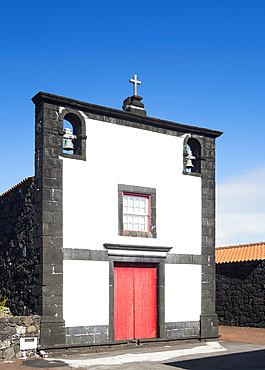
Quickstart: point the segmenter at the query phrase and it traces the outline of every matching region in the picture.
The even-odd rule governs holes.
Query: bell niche
[[[189,174],[189,173],[200,174],[201,172],[201,145],[200,141],[196,138],[192,136],[189,135],[185,138],[184,143],[184,150],[183,154],[184,158],[184,173]]]
[[[86,160],[86,126],[84,116],[79,112],[69,108],[65,108],[60,115],[60,118],[62,126],[62,134],[63,138],[62,147],[62,151],[63,155],[70,156],[76,159]]]
[[[63,153],[72,154],[74,154],[75,150],[74,141],[76,140],[76,136],[73,133],[73,127],[71,123],[68,120],[64,119],[63,122],[63,133],[64,131],[63,138]]]

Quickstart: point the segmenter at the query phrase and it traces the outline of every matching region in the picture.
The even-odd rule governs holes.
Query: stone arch
[[[201,138],[196,135],[189,134],[185,137],[183,145],[183,172],[186,173],[188,172],[186,166],[187,160],[186,158],[188,153],[187,152],[188,146],[190,149],[195,159],[191,160],[194,167],[192,167],[190,173],[196,173],[200,174],[201,172],[202,149],[202,142]]]
[[[74,152],[73,154],[78,156],[85,160],[86,156],[86,127],[85,120],[82,114],[78,111],[72,109],[66,108],[60,113],[59,119],[61,120],[62,124],[62,130],[63,128],[63,122],[64,120],[68,121],[71,125],[73,129],[73,133],[76,137],[75,141],[74,142]]]

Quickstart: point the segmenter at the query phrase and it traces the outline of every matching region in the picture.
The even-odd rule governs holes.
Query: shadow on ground
[[[64,362],[59,360],[52,360],[38,359],[34,359],[32,360],[27,360],[23,361],[22,365],[28,367],[45,368],[43,369],[49,368],[53,368],[69,366]]]
[[[265,370],[265,350],[258,350],[256,351],[247,352],[232,354],[222,355],[204,358],[190,360],[178,361],[165,363],[163,364],[180,369],[195,370],[201,369],[208,370],[229,370],[233,370],[237,369],[244,370]]]

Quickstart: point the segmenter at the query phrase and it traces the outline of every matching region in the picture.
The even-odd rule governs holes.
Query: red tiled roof
[[[5,192],[1,194],[0,193],[0,197],[1,197],[6,194],[7,194],[20,187],[20,185],[25,184],[25,183],[33,180],[34,178],[34,176],[30,176],[32,177],[28,177],[23,180],[11,188]]]
[[[241,245],[222,247],[215,248],[215,258],[217,264],[235,262],[252,261],[257,260],[261,260],[265,259],[265,242],[256,243]]]

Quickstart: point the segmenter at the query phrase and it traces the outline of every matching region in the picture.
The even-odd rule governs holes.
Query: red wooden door
[[[124,339],[129,339],[134,338],[134,304],[133,299],[134,293],[134,284],[133,277],[134,279],[133,269],[129,267],[124,268],[120,266],[114,266],[114,320],[115,340]]]
[[[152,338],[156,337],[156,266],[152,264],[142,264],[116,263],[114,267],[114,320],[115,340],[130,339]]]

